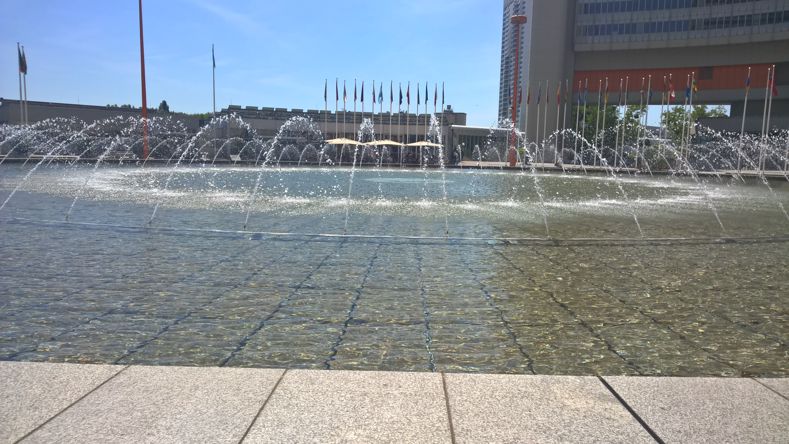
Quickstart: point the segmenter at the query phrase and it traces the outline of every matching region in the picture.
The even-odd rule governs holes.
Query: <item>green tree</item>
[[[708,118],[727,117],[726,111],[723,106],[718,106],[711,108],[705,105],[694,105],[689,113],[683,106],[676,106],[670,110],[663,113],[662,120],[663,125],[668,129],[670,139],[676,143],[680,143],[683,132],[683,128],[687,125],[689,119],[694,123],[703,118]]]
[[[169,113],[170,111],[169,106],[166,101],[167,100],[162,100],[158,108],[158,112],[163,113]]]

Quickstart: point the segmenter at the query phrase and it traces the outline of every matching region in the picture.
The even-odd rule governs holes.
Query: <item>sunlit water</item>
[[[773,181],[774,195],[760,182],[706,179],[703,187],[693,180],[670,177],[541,174],[542,203],[535,192],[534,177],[528,172],[440,171],[357,169],[349,202],[349,168],[246,168],[187,166],[101,167],[50,164],[33,173],[0,213],[0,258],[0,359],[15,360],[351,369],[569,374],[731,375],[786,376],[789,330],[789,223],[777,204],[789,205],[787,182]],[[0,167],[0,199],[4,200],[34,165],[7,164]],[[542,210],[546,212],[552,240],[547,240]],[[631,214],[636,213],[645,237],[640,236]],[[711,201],[725,229],[712,214]],[[344,234],[369,237],[325,237]]]

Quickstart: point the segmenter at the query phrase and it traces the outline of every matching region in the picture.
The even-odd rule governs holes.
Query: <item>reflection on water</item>
[[[726,229],[723,234],[696,184],[685,180],[620,178],[634,201],[624,201],[609,177],[541,176],[552,236],[559,238],[606,238],[606,242],[572,241],[553,242],[381,238],[359,239],[190,231],[185,228],[240,229],[257,173],[241,169],[184,169],[163,189],[169,169],[100,168],[83,189],[89,169],[53,167],[33,176],[0,214],[0,271],[0,359],[85,362],[395,370],[565,374],[732,375],[788,376],[789,295],[789,225],[777,206],[776,198],[788,205],[786,185],[775,183],[775,197],[759,185],[711,181],[706,187]],[[442,236],[446,215],[454,238],[544,237],[539,201],[529,174],[449,172],[446,203],[434,173],[363,170],[354,186],[348,230],[357,234]],[[347,170],[284,170],[264,175],[248,230],[299,233],[341,233],[347,202]],[[29,167],[0,167],[0,198],[4,199]],[[618,241],[639,236],[629,212],[632,204],[648,238],[683,237],[683,241]],[[723,235],[737,237],[774,236],[770,239],[729,241],[699,240]],[[157,201],[163,205],[150,228],[144,227]],[[69,225],[62,221],[75,196],[79,196]]]

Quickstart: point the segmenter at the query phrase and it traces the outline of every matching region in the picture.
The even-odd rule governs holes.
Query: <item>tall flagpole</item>
[[[661,93],[661,100],[659,120],[659,139],[663,140],[664,136],[664,108],[667,96],[668,86],[667,82],[667,78],[664,74],[663,79],[663,83],[664,87]]]
[[[393,82],[394,81],[390,80],[390,96],[389,125],[389,140],[393,140],[392,137],[392,121],[393,99]]]
[[[769,136],[770,125],[771,117],[771,110],[773,101],[775,85],[776,71],[776,65],[772,65],[772,74],[769,89],[769,101],[767,113],[767,118],[765,131],[768,138]],[[27,95],[25,91],[25,99],[27,103]],[[26,114],[26,118],[28,117]],[[26,72],[25,77],[26,79]],[[23,49],[24,52],[24,46]]]
[[[598,154],[601,154],[600,149],[598,143],[599,131],[600,115],[600,111],[602,91],[602,79],[599,79],[598,90],[598,99],[596,105],[596,119],[595,134],[594,139],[592,143],[593,148],[595,151],[593,158],[593,165],[597,167],[598,159]]]
[[[619,158],[621,163],[623,167],[626,167],[626,163],[624,159],[624,150],[625,136],[626,122],[623,120],[627,113],[628,102],[629,84],[629,76],[626,76],[625,82],[625,86],[623,102],[624,103],[623,112],[623,116],[622,133],[620,145],[620,153]]]
[[[538,85],[537,108],[537,118],[535,128],[536,126],[535,139],[535,154],[534,159],[536,162],[537,154],[537,150],[540,149],[540,119],[541,111],[540,104],[541,98],[542,84],[539,80]]]
[[[328,79],[325,77],[324,94],[324,139],[328,139],[328,100],[327,91]],[[319,161],[320,163],[320,158]]]
[[[549,109],[548,104],[549,106],[550,92],[550,84],[549,80],[546,80],[546,94],[544,107],[543,128],[543,146],[541,152],[541,158],[543,165],[545,162],[544,155],[545,143],[547,140],[547,124]]]
[[[769,98],[770,90],[769,92],[770,74],[772,68],[768,67],[767,72],[767,80],[765,88],[765,96],[764,103],[763,120],[761,126],[761,137],[763,138],[765,134],[765,127],[767,110]]]
[[[148,129],[147,99],[146,88],[144,50],[143,21],[142,8],[142,0],[138,0],[139,10],[140,50],[141,84],[143,133],[143,159],[147,159],[149,152]]]
[[[562,122],[563,133],[562,133],[560,157],[563,161],[563,154],[565,142],[565,138],[566,134],[564,131],[566,128],[566,123],[567,111],[569,88],[569,81],[566,77],[565,81],[564,104]]]
[[[691,84],[689,94],[689,102],[688,125],[688,130],[686,136],[686,156],[690,156],[691,134],[693,132],[695,132],[695,123],[692,118],[693,108],[693,99],[695,90],[697,86],[695,76],[695,71],[691,73]]]
[[[402,127],[401,123],[402,111],[402,83],[398,81],[399,90],[398,113],[398,142],[402,144],[403,141],[402,136]],[[399,159],[400,165],[402,168],[402,162],[403,146],[400,146],[399,151]]]
[[[338,78],[336,78],[335,81],[335,129],[334,138],[338,138],[339,137],[338,128],[338,105],[339,97],[338,82]]]
[[[356,140],[357,129],[356,128],[356,114],[357,92],[357,80],[355,77],[354,82],[354,100],[353,119],[352,134],[353,140]]]
[[[409,122],[410,118],[410,81],[408,81],[406,97],[407,106],[406,117],[406,123],[405,142],[406,146],[409,142],[410,136],[409,132],[410,132]],[[401,165],[402,167],[403,160],[401,151]]]
[[[605,90],[603,99],[602,116],[603,117],[602,121],[602,125],[601,129],[602,135],[600,146],[600,155],[603,156],[605,145],[605,136],[607,104],[608,104],[608,90],[609,84],[608,79],[606,76],[605,86]]]
[[[23,122],[25,125],[29,125],[28,103],[26,85],[26,78],[28,70],[24,45],[22,45],[21,48],[22,59],[24,62],[24,70],[22,73],[23,99],[22,103],[24,112]]]
[[[346,125],[347,103],[347,89],[346,80],[344,80],[343,101],[343,138],[346,138],[346,134],[347,130]]]
[[[18,49],[18,59],[19,67],[18,65],[19,87],[19,93],[20,101],[19,99],[20,121],[20,126],[25,125],[24,106],[24,100],[22,82],[23,64],[23,60],[20,43],[17,41]]]
[[[212,91],[213,115],[215,118],[216,114],[216,103],[215,96],[216,98],[215,89],[215,70],[216,68],[215,59],[214,44],[212,44]]]
[[[579,141],[578,134],[578,129],[580,122],[580,113],[581,109],[580,107],[581,101],[582,87],[582,83],[579,79],[578,84],[577,92],[576,109],[576,119],[574,127],[574,139],[573,150],[575,154],[573,161],[573,164],[575,164],[578,158],[578,147]]]
[[[585,139],[586,117],[588,100],[588,78],[584,79],[583,111],[581,123],[581,130],[580,151],[581,155],[580,160],[582,167],[584,163],[583,153],[584,155],[584,148],[583,143]]]
[[[690,82],[690,76],[688,73],[686,83],[686,89],[683,107],[684,115],[683,113],[682,129],[679,150],[680,158],[684,152],[684,148],[687,123],[688,119],[687,118],[688,109],[687,108],[689,96]]]
[[[742,151],[744,148],[743,144],[745,123],[747,111],[747,107],[750,89],[751,79],[751,67],[748,67],[748,71],[746,79],[746,85],[744,101],[743,113],[741,125],[741,130],[739,143],[740,145],[740,150],[738,151],[737,168],[738,173],[741,169]]]
[[[764,105],[763,118],[761,126],[760,148],[759,152],[759,156],[757,166],[757,170],[760,170],[762,165],[762,161],[764,154],[764,149],[765,127],[767,112],[768,105],[770,93],[769,89],[771,68],[768,66],[767,73],[767,80],[765,88],[765,94]]]
[[[623,126],[621,121],[619,126],[615,128],[616,132],[615,133],[614,161],[614,168],[618,168],[620,163],[617,161],[619,154],[619,138],[620,130]],[[620,113],[622,108],[623,90],[624,79],[620,78],[620,82],[618,94],[618,100],[616,110],[617,114]]]
[[[554,138],[553,161],[554,166],[557,161],[558,142],[559,132],[559,123],[561,112],[561,87],[562,83],[559,79],[557,89],[557,105],[556,128],[556,137]]]

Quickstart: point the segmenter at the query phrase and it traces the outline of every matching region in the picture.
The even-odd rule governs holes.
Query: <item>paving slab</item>
[[[129,368],[67,410],[31,435],[26,442],[198,442],[238,442],[269,395],[284,370],[202,367],[157,367],[135,366]]]
[[[768,386],[785,397],[789,398],[789,378],[758,378],[758,381]]]
[[[480,374],[446,374],[447,390],[457,443],[496,442],[600,442],[647,443],[654,442],[651,437],[596,377],[558,376],[485,375]]]
[[[85,395],[123,369],[123,366],[19,362],[1,361],[0,366],[0,443],[13,442],[19,439]]]
[[[753,380],[745,378],[621,377],[605,377],[607,381],[651,428],[666,442],[723,442],[786,443],[789,429],[789,402],[785,399]]]
[[[440,374],[434,373],[376,372],[350,371],[296,370],[287,373],[246,437],[246,442],[452,442]]]

